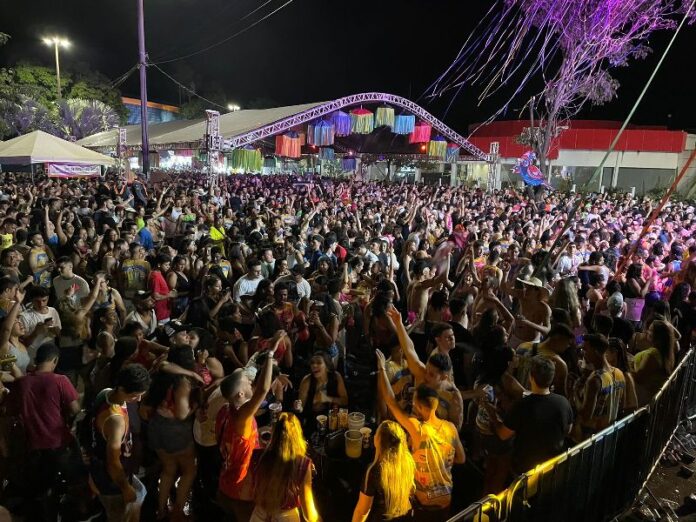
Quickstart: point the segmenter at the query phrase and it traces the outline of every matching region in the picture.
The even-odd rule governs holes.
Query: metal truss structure
[[[479,160],[490,162],[490,156],[474,145],[414,102],[399,96],[385,93],[369,92],[344,97],[315,107],[270,124],[223,141],[222,149],[227,150],[239,148],[265,138],[288,131],[297,126],[331,114],[335,111],[347,107],[370,103],[385,103],[405,109],[425,122],[429,123],[437,132],[466,151],[472,156]]]

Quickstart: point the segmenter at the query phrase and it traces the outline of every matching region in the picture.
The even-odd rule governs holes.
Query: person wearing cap
[[[510,337],[510,346],[515,350],[522,342],[536,342],[540,340],[543,334],[547,334],[550,328],[551,310],[547,302],[552,292],[540,280],[534,276],[526,280],[520,279],[515,280],[522,286],[518,289],[512,288],[509,282],[505,286],[508,293],[520,301],[520,311],[515,320],[513,333]]]
[[[140,324],[143,328],[144,334],[146,339],[150,340],[154,337],[158,324],[155,309],[155,302],[150,291],[140,290],[134,296],[133,303],[135,309],[126,316],[126,323],[134,322]]]
[[[185,324],[178,320],[171,320],[164,327],[164,333],[168,340],[170,347],[181,347],[190,346],[190,338],[188,332],[194,327],[190,324]]]
[[[613,321],[613,325],[610,333],[610,337],[620,338],[627,346],[630,343],[635,331],[633,324],[622,317],[626,313],[626,308],[623,296],[620,292],[615,292],[607,299],[607,309]]]

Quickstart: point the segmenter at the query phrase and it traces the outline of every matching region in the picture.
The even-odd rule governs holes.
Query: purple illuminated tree
[[[649,54],[648,39],[655,31],[675,29],[679,15],[687,12],[692,0],[500,0],[491,9],[465,44],[453,64],[431,87],[430,94],[436,97],[454,89],[458,93],[467,85],[483,85],[479,102],[505,88],[514,89],[507,101],[488,121],[507,111],[510,104],[533,79],[541,75],[545,84],[532,103],[540,117],[538,123],[519,138],[532,146],[540,162],[540,167],[546,174],[546,160],[565,120],[575,116],[586,104],[601,105],[615,99],[619,83],[611,75],[611,69],[627,66],[631,60],[643,59]]]

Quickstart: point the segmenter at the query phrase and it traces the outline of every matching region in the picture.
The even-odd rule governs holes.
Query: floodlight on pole
[[[69,40],[55,36],[51,37],[46,37],[42,38],[43,43],[49,46],[53,46],[55,54],[56,75],[57,83],[57,96],[60,100],[62,96],[61,92],[60,71],[59,51],[59,47],[68,48],[71,44]]]
[[[241,110],[241,108],[239,105],[231,104],[231,103],[227,105],[228,110],[231,112],[235,112]]]

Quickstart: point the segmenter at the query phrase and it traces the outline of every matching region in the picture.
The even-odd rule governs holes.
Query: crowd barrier
[[[681,361],[670,377],[651,402],[583,442],[519,477],[504,491],[497,495],[487,496],[450,518],[448,522],[530,522],[559,521],[570,522],[611,520],[628,509],[644,487],[681,421],[696,413],[696,352],[692,348]]]

